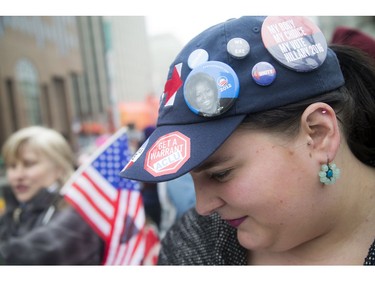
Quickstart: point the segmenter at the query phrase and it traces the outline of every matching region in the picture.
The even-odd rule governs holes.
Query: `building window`
[[[10,125],[11,131],[16,131],[19,127],[19,119],[16,113],[16,99],[14,91],[14,81],[10,79],[7,79],[6,81],[6,85],[7,101],[8,99],[7,107],[9,108],[10,116],[9,114],[10,120],[8,121]]]
[[[18,88],[19,91],[23,100],[24,108],[26,116],[31,126],[32,125],[42,124],[41,112],[40,103],[40,92],[38,74],[33,64],[29,60],[25,59],[22,59],[17,62],[16,67],[16,76]]]

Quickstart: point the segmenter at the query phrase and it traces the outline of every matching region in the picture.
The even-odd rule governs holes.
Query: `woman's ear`
[[[331,162],[335,157],[340,145],[341,138],[335,111],[327,104],[318,102],[320,103],[314,103],[307,107],[301,117],[301,132],[305,134],[308,138],[308,142],[321,163]]]

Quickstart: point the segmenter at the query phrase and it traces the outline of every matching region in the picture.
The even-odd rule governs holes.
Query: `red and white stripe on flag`
[[[76,209],[85,219],[105,242],[106,247],[105,256],[103,260],[103,265],[137,265],[142,264],[145,257],[146,243],[144,235],[145,221],[145,216],[143,203],[140,191],[136,182],[121,178],[118,174],[122,167],[126,164],[130,157],[127,142],[126,134],[123,130],[118,132],[101,147],[97,153],[84,166],[80,167],[64,187],[63,192],[66,200],[76,208]]]
[[[145,243],[145,252],[144,259],[142,264],[145,265],[153,265],[157,264],[159,251],[160,251],[160,240],[158,234],[158,232],[155,226],[151,224],[147,224],[144,229]]]
[[[145,224],[145,215],[141,196],[139,191],[130,191],[126,192],[122,191],[119,197],[118,215],[116,216],[116,220],[111,238],[108,244],[109,245],[106,258],[104,264],[111,265],[137,265],[142,264],[145,252],[145,242],[142,236],[142,234]]]

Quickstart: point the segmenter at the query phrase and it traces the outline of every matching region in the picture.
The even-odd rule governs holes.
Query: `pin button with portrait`
[[[184,98],[186,103],[190,110],[196,114],[206,117],[211,117],[221,115],[232,107],[239,94],[239,81],[237,76],[233,69],[227,64],[217,61],[210,61],[200,65],[192,70],[188,76],[184,85]]]

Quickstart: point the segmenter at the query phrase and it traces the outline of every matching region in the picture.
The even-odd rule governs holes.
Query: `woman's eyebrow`
[[[191,171],[191,172],[196,173],[198,173],[204,170],[206,170],[216,166],[223,163],[227,161],[232,157],[229,156],[219,156],[211,158],[200,165],[196,168]]]

